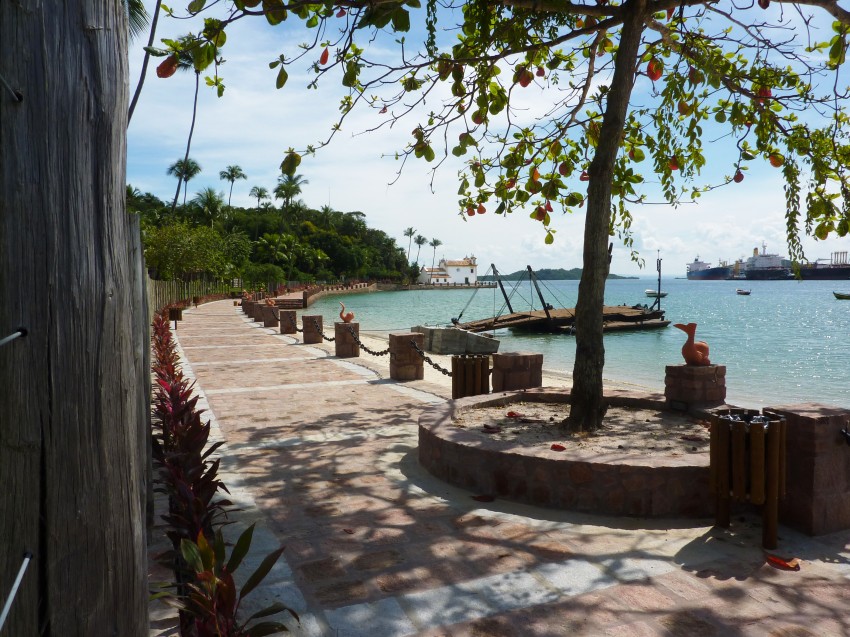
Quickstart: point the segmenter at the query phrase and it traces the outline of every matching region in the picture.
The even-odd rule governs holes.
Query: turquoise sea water
[[[756,407],[813,401],[850,409],[850,301],[837,301],[831,291],[850,292],[850,281],[693,281],[663,278],[661,289],[669,294],[661,302],[667,318],[674,323],[697,322],[697,339],[709,342],[711,362],[727,366],[727,402],[743,406]],[[326,325],[338,319],[340,299],[353,311],[363,333],[405,331],[415,325],[447,325],[463,311],[462,322],[507,312],[499,289],[481,289],[473,296],[473,290],[418,290],[340,297],[331,296],[318,300],[309,311],[323,315]],[[665,365],[682,363],[680,349],[687,336],[673,327],[643,332],[609,334],[605,336],[606,359],[604,377],[663,391]],[[544,368],[572,374],[575,346],[571,335],[522,335],[503,330],[496,333],[501,342],[499,352],[528,351],[544,353]],[[651,303],[644,290],[657,287],[657,279],[609,280],[606,289],[606,305]],[[574,307],[577,297],[578,281],[541,281],[544,298],[555,307]],[[527,280],[517,288],[510,299],[515,311],[541,308],[541,302]],[[741,287],[753,290],[750,296],[737,295],[735,289]],[[510,294],[513,282],[504,283]]]

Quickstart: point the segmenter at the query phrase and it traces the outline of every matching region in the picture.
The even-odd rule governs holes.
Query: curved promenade
[[[758,514],[737,519],[730,530],[712,530],[711,520],[685,521],[603,517],[494,501],[478,502],[472,493],[444,484],[419,467],[417,460],[417,420],[423,410],[446,401],[451,381],[426,365],[425,380],[399,383],[389,379],[387,357],[334,358],[333,344],[307,345],[251,321],[227,300],[184,311],[176,330],[187,374],[196,378],[202,405],[221,440],[221,476],[241,509],[229,529],[232,536],[254,521],[258,522],[249,561],[254,565],[278,545],[286,545],[283,559],[245,603],[247,614],[278,599],[301,614],[301,626],[289,621],[293,634],[320,637],[485,636],[759,636],[850,635],[850,553],[846,532],[812,539],[780,526],[779,555],[804,559],[800,571],[781,571],[765,564]],[[173,635],[166,620],[152,620],[152,635]],[[241,568],[242,576],[253,571],[250,563]]]

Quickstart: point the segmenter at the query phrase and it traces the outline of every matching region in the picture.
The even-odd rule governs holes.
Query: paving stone
[[[417,629],[395,599],[385,599],[372,603],[355,605],[330,610],[325,613],[328,621],[330,632],[329,637],[399,637],[416,634]]]

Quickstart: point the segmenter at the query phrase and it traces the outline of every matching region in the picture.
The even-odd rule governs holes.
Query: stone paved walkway
[[[440,482],[419,467],[416,455],[418,414],[450,395],[450,380],[426,366],[425,380],[402,383],[389,380],[387,357],[334,358],[333,344],[309,345],[252,322],[229,302],[216,302],[185,312],[177,330],[186,372],[194,376],[217,435],[223,440],[221,474],[241,509],[231,535],[257,520],[252,563],[282,544],[285,557],[248,601],[249,612],[279,599],[300,613],[301,624],[289,623],[294,634],[326,637],[397,637],[412,635],[457,637],[589,635],[620,636],[831,636],[850,635],[850,547],[847,532],[813,539],[781,527],[778,554],[804,559],[800,572],[779,571],[765,563],[758,515],[738,517],[730,530],[713,530],[709,521],[655,521],[607,518],[524,506],[501,501],[480,504],[469,493]],[[156,635],[174,634],[157,623]],[[374,350],[387,346],[376,340]]]

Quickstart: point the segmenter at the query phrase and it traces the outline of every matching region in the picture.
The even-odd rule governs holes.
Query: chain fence
[[[297,323],[290,313],[285,315],[289,323],[296,332],[303,332],[303,329],[298,327]],[[279,320],[283,320],[281,311],[278,314]]]
[[[389,354],[390,348],[380,351],[372,350],[367,346],[360,340],[358,335],[352,326],[346,324],[346,326],[352,337],[361,349],[374,356],[383,356]]]
[[[436,370],[442,373],[443,375],[451,377],[452,376],[452,372],[431,360],[431,359],[424,351],[420,349],[415,340],[411,340],[410,343],[413,348],[420,356],[427,363]]]
[[[313,318],[314,325],[316,330],[319,334],[325,341],[332,342],[336,341],[335,337],[328,337],[324,334],[321,326],[317,318]]]

